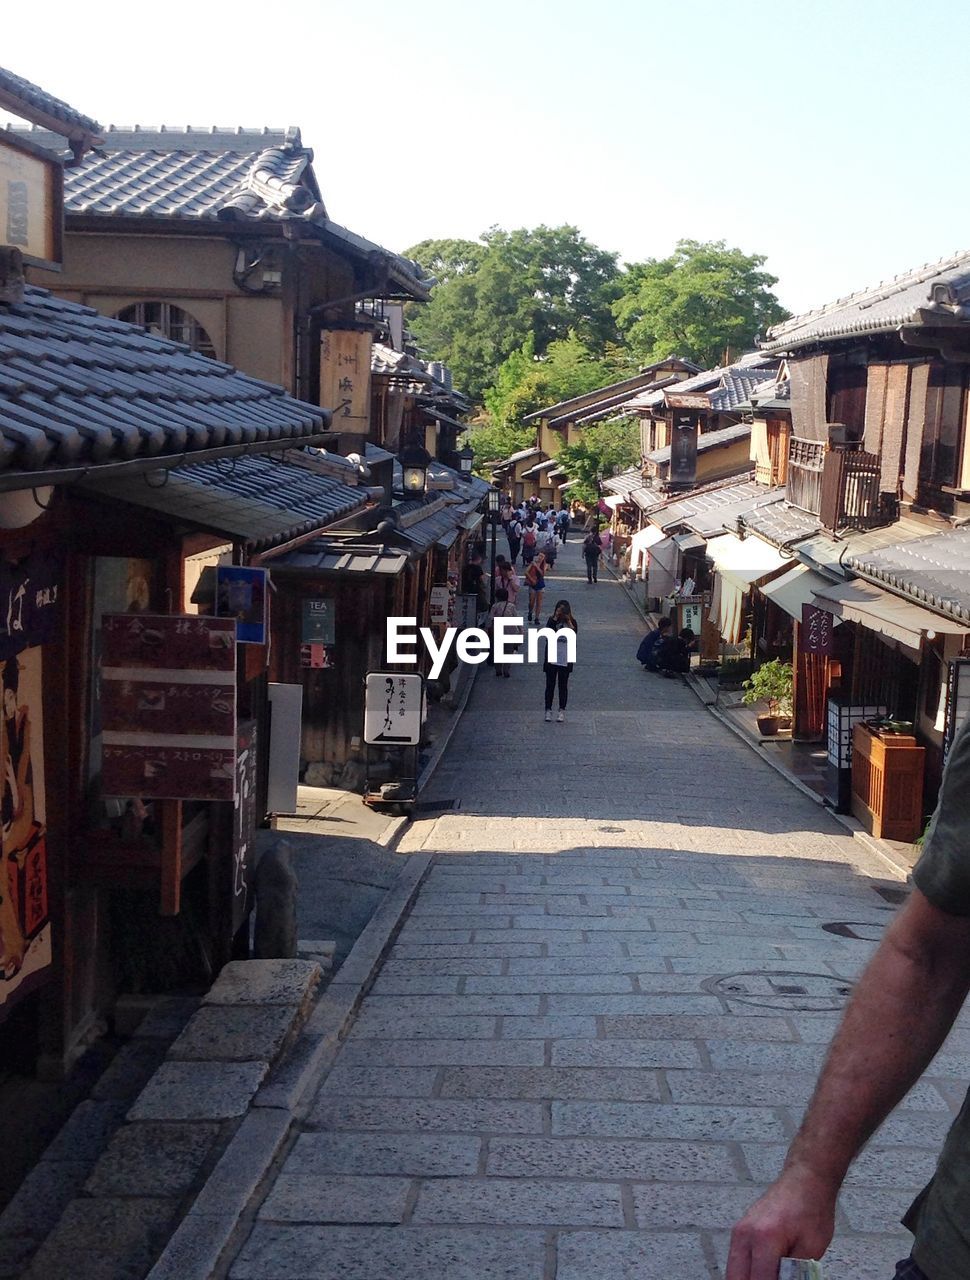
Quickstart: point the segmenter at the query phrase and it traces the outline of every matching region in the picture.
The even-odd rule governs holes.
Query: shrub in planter
[[[793,713],[793,671],[790,664],[775,659],[764,664],[744,682],[743,702],[748,705],[760,702],[767,703],[767,714],[758,717],[759,730],[766,734],[777,733],[782,726],[782,721],[791,717]]]

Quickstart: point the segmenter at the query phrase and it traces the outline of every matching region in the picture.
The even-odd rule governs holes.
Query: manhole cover
[[[607,826],[599,826],[596,830],[602,833],[623,833],[624,828],[617,826]]]
[[[841,1010],[851,992],[851,983],[827,974],[756,971],[739,973],[707,979],[702,984],[705,990],[724,999],[781,1011],[799,1011],[808,1012]]]
[[[822,924],[821,928],[831,934],[853,940],[881,941],[884,925],[867,922],[837,921]]]

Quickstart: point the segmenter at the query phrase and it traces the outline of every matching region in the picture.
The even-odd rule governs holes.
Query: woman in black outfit
[[[546,676],[545,697],[545,721],[551,721],[553,696],[558,683],[558,709],[557,722],[564,723],[568,694],[568,680],[574,664],[566,662],[566,650],[565,639],[554,643],[548,641],[546,656],[543,667]],[[560,600],[556,605],[553,613],[544,626],[555,631],[569,627],[578,634],[578,627],[567,600]]]

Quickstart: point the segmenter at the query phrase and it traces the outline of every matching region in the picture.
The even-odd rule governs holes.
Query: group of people
[[[544,555],[547,563],[554,565],[559,546],[567,541],[571,517],[568,509],[564,507],[557,511],[551,504],[546,508],[531,500],[514,507],[508,499],[501,513],[502,522],[509,546],[509,557],[513,566],[521,553],[524,569],[540,555]]]
[[[679,674],[686,675],[690,670],[691,655],[697,647],[695,632],[689,627],[685,627],[678,633],[674,633],[672,621],[668,616],[659,620],[657,627],[648,632],[638,647],[636,658],[646,670],[672,678]]]

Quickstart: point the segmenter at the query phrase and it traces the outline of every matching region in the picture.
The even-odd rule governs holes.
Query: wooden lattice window
[[[117,319],[140,327],[155,335],[183,344],[210,358],[217,358],[215,347],[207,331],[192,315],[177,305],[160,301],[149,301],[131,304],[117,313]]]

